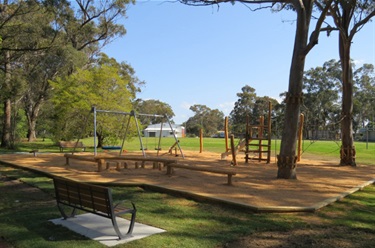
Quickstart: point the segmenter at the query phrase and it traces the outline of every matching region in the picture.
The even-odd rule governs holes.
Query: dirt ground
[[[224,167],[237,173],[233,178],[233,186],[226,185],[227,179],[226,175],[182,169],[175,169],[175,173],[171,176],[166,175],[166,169],[154,169],[151,162],[146,163],[145,168],[136,169],[133,162],[129,162],[128,169],[116,170],[116,166],[111,165],[109,169],[98,173],[96,163],[73,159],[68,167],[62,154],[49,154],[45,153],[39,154],[35,157],[31,154],[26,153],[22,154],[0,155],[0,160],[20,166],[42,171],[76,180],[91,182],[101,182],[121,184],[145,184],[188,193],[192,196],[209,198],[251,208],[260,211],[309,211],[318,209],[365,185],[369,184],[375,177],[375,166],[368,166],[360,165],[356,167],[339,167],[336,161],[312,160],[303,157],[297,168],[297,180],[288,180],[276,179],[277,169],[274,158],[270,164],[259,162],[244,163],[244,159],[239,155],[237,159],[239,164],[231,167],[231,158],[221,159],[220,154],[207,152],[200,153],[184,151],[185,158],[168,155],[163,155],[163,158],[176,159],[180,163],[199,166],[216,167]],[[91,153],[80,153],[79,155],[93,157]],[[156,154],[148,154],[149,157]]]

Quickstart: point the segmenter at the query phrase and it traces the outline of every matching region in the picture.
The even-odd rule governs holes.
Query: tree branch
[[[216,5],[222,3],[233,3],[238,2],[248,4],[253,4],[272,3],[289,3],[292,1],[290,0],[177,0],[180,2],[186,5],[197,6],[201,6]]]
[[[323,24],[329,9],[333,0],[329,0],[326,2],[326,6],[322,9],[322,11],[321,15],[320,15],[315,27],[315,30],[311,33],[309,42],[306,47],[305,50],[305,54],[307,55],[310,51],[318,42],[320,32],[322,25]]]
[[[352,40],[355,34],[356,33],[368,22],[369,22],[371,18],[375,16],[375,10],[374,10],[363,19],[354,25],[354,26],[350,32],[349,38],[351,39],[349,40]]]

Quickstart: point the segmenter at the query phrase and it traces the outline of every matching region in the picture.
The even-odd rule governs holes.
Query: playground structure
[[[236,155],[242,151],[245,155],[245,162],[247,163],[251,160],[266,161],[266,163],[270,163],[271,157],[271,112],[272,106],[271,102],[269,102],[267,118],[267,123],[265,123],[264,116],[260,116],[258,124],[254,125],[249,125],[250,121],[247,116],[245,138],[239,141],[238,145],[234,145],[234,135],[230,135],[230,143],[231,147],[229,148],[228,143],[229,145],[228,139],[229,135],[228,126],[228,117],[225,118],[224,133],[225,131],[225,141],[226,151],[220,155],[223,160],[227,155],[232,155],[232,164],[237,166],[237,160]],[[250,154],[255,154],[256,156],[251,157]],[[266,157],[263,156],[265,153]]]
[[[137,131],[138,136],[143,157],[146,157],[145,147],[144,146],[140,129],[138,121],[137,116],[162,117],[166,117],[167,116],[159,115],[135,113],[135,111],[127,112],[116,111],[106,110],[99,110],[94,106],[91,111],[94,115],[94,156],[98,155],[97,154],[97,146],[96,142],[97,138],[96,133],[97,135],[97,113],[104,113],[111,114],[124,115],[129,116],[125,132],[123,137],[121,146],[107,146],[103,148],[110,150],[119,150],[119,156],[122,156],[123,149],[129,129],[132,116],[136,125]],[[182,157],[185,158],[181,148],[172,126],[168,118],[165,118],[167,121],[172,132],[175,142],[173,146],[178,148]],[[159,139],[158,143],[157,156],[159,155],[161,140],[162,136],[160,131]],[[161,123],[161,131],[163,126],[163,123]]]

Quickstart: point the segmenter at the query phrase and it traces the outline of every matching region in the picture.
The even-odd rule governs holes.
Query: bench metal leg
[[[71,213],[69,214],[71,215],[67,215],[64,210],[62,206],[60,206],[62,205],[58,203],[57,205],[60,212],[63,218],[66,219],[70,218],[75,217],[76,213],[76,208],[73,208]]]
[[[135,203],[132,203],[133,207],[132,218],[131,216],[130,224],[127,234],[130,234],[128,235],[132,234],[135,222],[136,214],[136,208],[134,204]]]
[[[134,204],[135,203],[132,203],[133,207],[133,211],[129,213],[131,213],[132,214],[128,231],[126,234],[127,235],[124,235],[121,233],[117,223],[116,216],[116,215],[112,217],[112,223],[117,235],[118,235],[119,239],[121,239],[132,234],[135,222],[136,214],[136,208]]]
[[[120,231],[116,220],[116,216],[113,216],[112,219],[112,223],[116,233],[120,240],[121,239],[125,237],[125,235],[123,235]]]

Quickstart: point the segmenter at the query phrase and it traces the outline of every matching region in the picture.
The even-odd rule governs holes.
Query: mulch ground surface
[[[112,166],[107,170],[98,173],[96,163],[78,160],[72,160],[69,166],[65,165],[65,159],[63,154],[39,154],[35,157],[31,154],[14,154],[0,155],[0,160],[15,165],[77,180],[89,182],[98,182],[122,184],[146,184],[188,193],[202,197],[218,199],[241,205],[259,208],[304,208],[318,205],[330,199],[339,197],[343,193],[351,191],[357,187],[367,184],[375,178],[375,166],[358,165],[358,167],[338,166],[336,161],[314,160],[303,158],[297,168],[297,180],[290,180],[276,179],[277,169],[275,162],[268,164],[261,162],[253,162],[246,164],[241,156],[236,160],[240,163],[236,166],[231,166],[231,158],[221,159],[220,154],[207,152],[200,153],[196,152],[184,152],[185,158],[168,155],[161,156],[164,158],[177,159],[179,163],[198,166],[226,168],[237,173],[233,178],[233,186],[226,185],[227,175],[181,169],[175,169],[175,173],[171,176],[166,175],[166,168],[158,169],[153,169],[153,164],[149,161],[144,168],[135,169],[134,162],[129,162],[127,169],[116,170],[116,166]],[[78,155],[93,157],[91,153],[81,153]],[[141,156],[140,152],[135,154]]]

